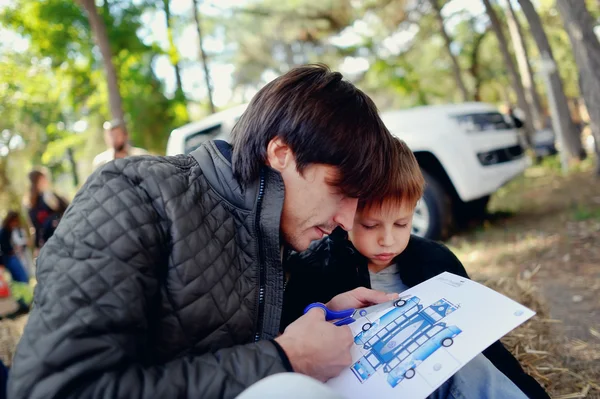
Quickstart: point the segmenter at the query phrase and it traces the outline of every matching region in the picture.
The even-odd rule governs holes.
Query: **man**
[[[108,121],[103,124],[105,139],[108,149],[95,157],[93,161],[93,168],[95,169],[115,159],[124,158],[130,156],[147,155],[149,154],[145,149],[134,147],[129,144],[129,137],[123,121],[119,120],[111,121]]]
[[[377,114],[376,106],[365,94],[322,65],[297,68],[266,85],[253,99],[233,130],[232,146],[222,141],[208,142],[188,156],[120,158],[97,170],[81,189],[39,257],[35,304],[15,355],[9,386],[10,398],[155,398],[232,398],[262,378],[291,370],[325,382],[351,363],[352,336],[348,327],[337,327],[325,321],[323,312],[315,308],[278,335],[283,301],[284,277],[281,262],[284,247],[300,251],[338,226],[351,230],[358,199],[380,194],[387,183],[393,140]],[[331,308],[359,307],[388,300],[382,292],[360,289],[332,298]]]

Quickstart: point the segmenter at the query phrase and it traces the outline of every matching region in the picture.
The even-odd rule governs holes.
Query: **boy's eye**
[[[409,225],[407,224],[402,224],[396,223],[395,225],[398,227],[403,228],[405,228]]]
[[[366,229],[368,230],[373,229],[377,226],[375,225],[367,225],[363,224],[362,226]]]

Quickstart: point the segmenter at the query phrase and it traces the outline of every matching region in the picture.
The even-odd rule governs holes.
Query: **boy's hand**
[[[369,289],[362,287],[360,287],[353,290],[338,295],[331,299],[326,305],[330,309],[336,311],[352,308],[361,308],[393,300],[398,298],[399,294],[395,293],[387,294],[383,292]]]

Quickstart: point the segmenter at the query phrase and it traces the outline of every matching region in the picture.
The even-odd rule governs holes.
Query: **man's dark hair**
[[[258,178],[260,169],[267,159],[267,145],[273,138],[278,137],[289,146],[294,153],[299,173],[310,164],[325,164],[335,166],[340,170],[339,180],[331,183],[347,195],[353,197],[369,198],[385,189],[386,175],[391,165],[389,154],[393,151],[392,137],[379,117],[376,106],[370,98],[351,83],[344,80],[340,73],[331,71],[326,65],[316,64],[296,68],[269,83],[256,94],[232,131],[233,169],[239,179],[246,184]]]

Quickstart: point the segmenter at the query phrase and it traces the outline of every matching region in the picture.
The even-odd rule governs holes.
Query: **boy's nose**
[[[386,233],[381,236],[380,241],[380,245],[384,247],[388,247],[392,245],[394,241],[393,238],[392,234],[386,232]]]

